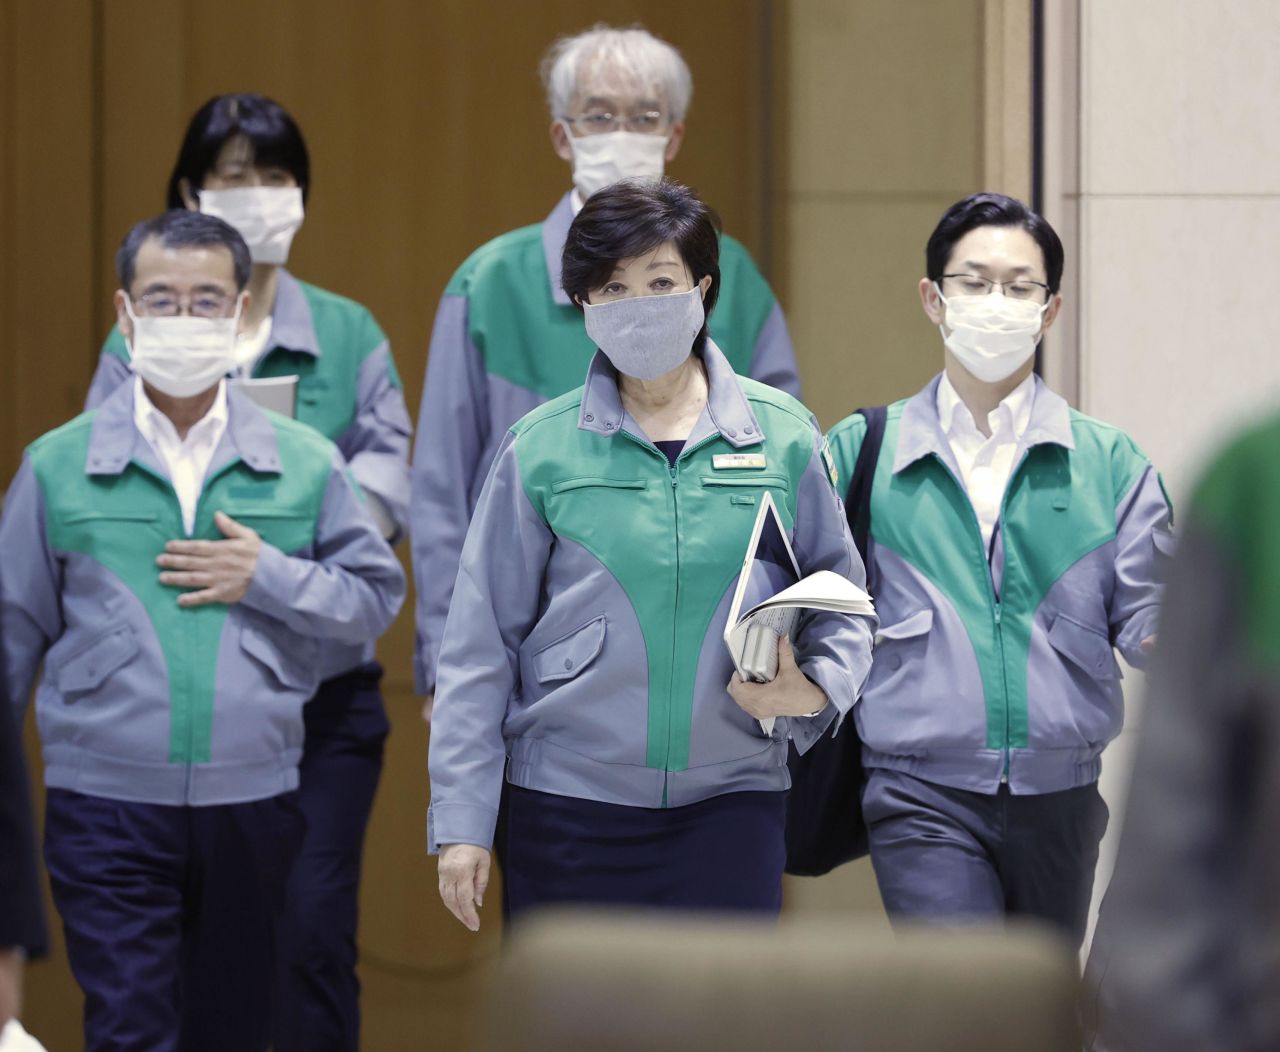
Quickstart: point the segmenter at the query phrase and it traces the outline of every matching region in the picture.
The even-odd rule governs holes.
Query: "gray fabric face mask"
[[[654,380],[681,365],[691,353],[693,342],[705,321],[701,289],[697,285],[686,293],[633,297],[600,304],[584,304],[586,332],[620,373],[641,380]]]

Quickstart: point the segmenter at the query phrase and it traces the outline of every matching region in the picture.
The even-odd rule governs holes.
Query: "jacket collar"
[[[93,476],[120,475],[132,461],[161,477],[168,477],[168,472],[137,427],[134,418],[135,384],[122,382],[95,411],[85,469],[86,474]],[[276,433],[265,414],[248,396],[228,384],[227,393],[228,424],[210,463],[208,474],[209,479],[236,460],[241,460],[255,471],[278,474],[282,471]]]
[[[692,446],[717,433],[736,448],[761,443],[765,437],[733,369],[714,342],[708,337],[702,356],[708,379],[708,402],[685,444]],[[580,429],[611,437],[621,429],[642,438],[643,432],[623,406],[618,386],[617,372],[603,352],[597,351],[591,362],[583,392],[578,424]]]
[[[314,325],[311,309],[301,283],[282,268],[278,273],[277,293],[272,312],[272,324],[268,349],[279,348],[305,353],[317,358],[321,356],[321,349]]]
[[[574,217],[572,202],[573,191],[569,191],[562,197],[542,225],[542,243],[550,284],[550,292],[553,302],[563,306],[572,306],[572,302],[561,286],[562,255],[570,226]]]
[[[931,454],[939,456],[959,478],[958,468],[948,440],[944,434],[938,412],[937,391],[943,374],[938,374],[920,391],[906,402],[899,422],[897,446],[893,466],[893,474],[898,473],[913,463]],[[1070,450],[1075,448],[1068,403],[1036,376],[1030,420],[1019,444],[1019,453],[1040,444],[1054,444]]]

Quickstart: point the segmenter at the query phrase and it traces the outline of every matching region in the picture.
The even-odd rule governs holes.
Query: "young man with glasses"
[[[248,296],[250,249],[230,225],[209,215],[177,209],[135,226],[118,251],[117,313],[136,376],[116,387],[99,406],[37,440],[28,448],[0,521],[0,627],[10,695],[23,703],[43,660],[36,703],[48,785],[44,853],[73,971],[85,995],[85,1048],[261,1050],[268,1046],[275,923],[304,828],[296,791],[303,740],[302,705],[316,692],[325,646],[364,644],[386,629],[403,601],[405,578],[334,445],[308,426],[266,412],[226,384]]]
[[[560,282],[561,255],[571,221],[591,193],[626,178],[658,179],[681,146],[692,88],[689,69],[676,49],[640,28],[620,29],[601,26],[555,42],[541,65],[552,121],[549,135],[556,154],[572,166],[573,184],[543,223],[511,231],[482,246],[458,269],[445,291],[434,324],[411,473],[411,534],[417,601],[416,685],[421,694],[433,694],[439,647],[467,528],[495,452],[512,424],[535,407],[582,384],[595,349]],[[736,371],[797,395],[799,386],[794,355],[781,309],[744,247],[726,235],[721,246],[722,289],[713,328],[714,339]]]
[[[922,392],[888,407],[871,491],[867,568],[881,623],[871,675],[855,714],[867,776],[863,806],[877,879],[890,916],[952,919],[1021,913],[1053,923],[1079,944],[1084,934],[1098,849],[1109,816],[1097,788],[1103,749],[1122,728],[1123,700],[1114,649],[1140,668],[1153,641],[1159,598],[1157,557],[1170,546],[1171,509],[1157,472],[1126,434],[1075,411],[1034,374],[1035,348],[1060,311],[1063,245],[1047,222],[1020,202],[997,193],[972,194],[946,211],[929,240],[920,294],[925,314],[943,337],[944,369]],[[852,414],[828,436],[839,476],[847,487],[868,429],[863,414]]]

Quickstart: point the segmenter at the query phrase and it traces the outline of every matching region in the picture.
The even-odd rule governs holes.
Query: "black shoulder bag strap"
[[[856,410],[866,421],[866,432],[856,460],[845,502],[846,514],[856,547],[865,567],[867,560],[871,497],[876,468],[884,437],[887,415],[887,406],[882,405]]]
[[[824,735],[801,756],[791,744],[788,763],[792,783],[787,803],[786,842],[786,872],[797,875],[814,876],[825,874],[837,866],[868,853],[867,830],[861,815],[861,746],[851,717],[836,735]],[[846,501],[846,513],[860,555],[866,564],[872,484],[885,429],[886,406],[858,410],[867,421],[867,430],[853,470]]]

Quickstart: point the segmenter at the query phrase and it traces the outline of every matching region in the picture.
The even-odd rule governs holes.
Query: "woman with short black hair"
[[[236,371],[245,378],[296,377],[295,416],[333,441],[345,457],[384,536],[394,542],[407,526],[410,421],[388,340],[370,312],[360,304],[297,279],[284,268],[294,236],[302,222],[311,180],[309,155],[299,126],[279,103],[254,93],[235,93],[213,97],[195,113],[185,135],[167,187],[168,206],[215,214],[234,226],[248,244],[253,263]],[[281,928],[275,1050],[357,1049],[359,1032],[358,983],[355,971],[357,896],[363,840],[382,766],[383,745],[389,726],[380,690],[382,668],[374,659],[374,647],[325,646],[322,687],[303,709],[306,733],[300,772],[300,800],[308,831],[291,881]],[[127,340],[114,328],[104,346],[87,401],[91,409],[132,375]]]
[[[598,348],[582,388],[538,408],[512,427],[499,451],[469,529],[441,651],[430,748],[429,848],[440,853],[440,892],[447,906],[468,928],[478,928],[504,772],[511,789],[503,881],[512,916],[547,903],[603,903],[775,913],[780,908],[788,739],[804,750],[848,712],[869,668],[873,619],[816,613],[779,646],[779,674],[770,684],[745,683],[736,676],[721,637],[758,504],[769,492],[788,528],[801,571],[834,570],[862,584],[862,570],[822,456],[822,437],[811,414],[791,396],[735,374],[706,329],[719,284],[718,233],[713,214],[690,189],[667,181],[618,183],[592,195],[569,228],[561,278]]]

